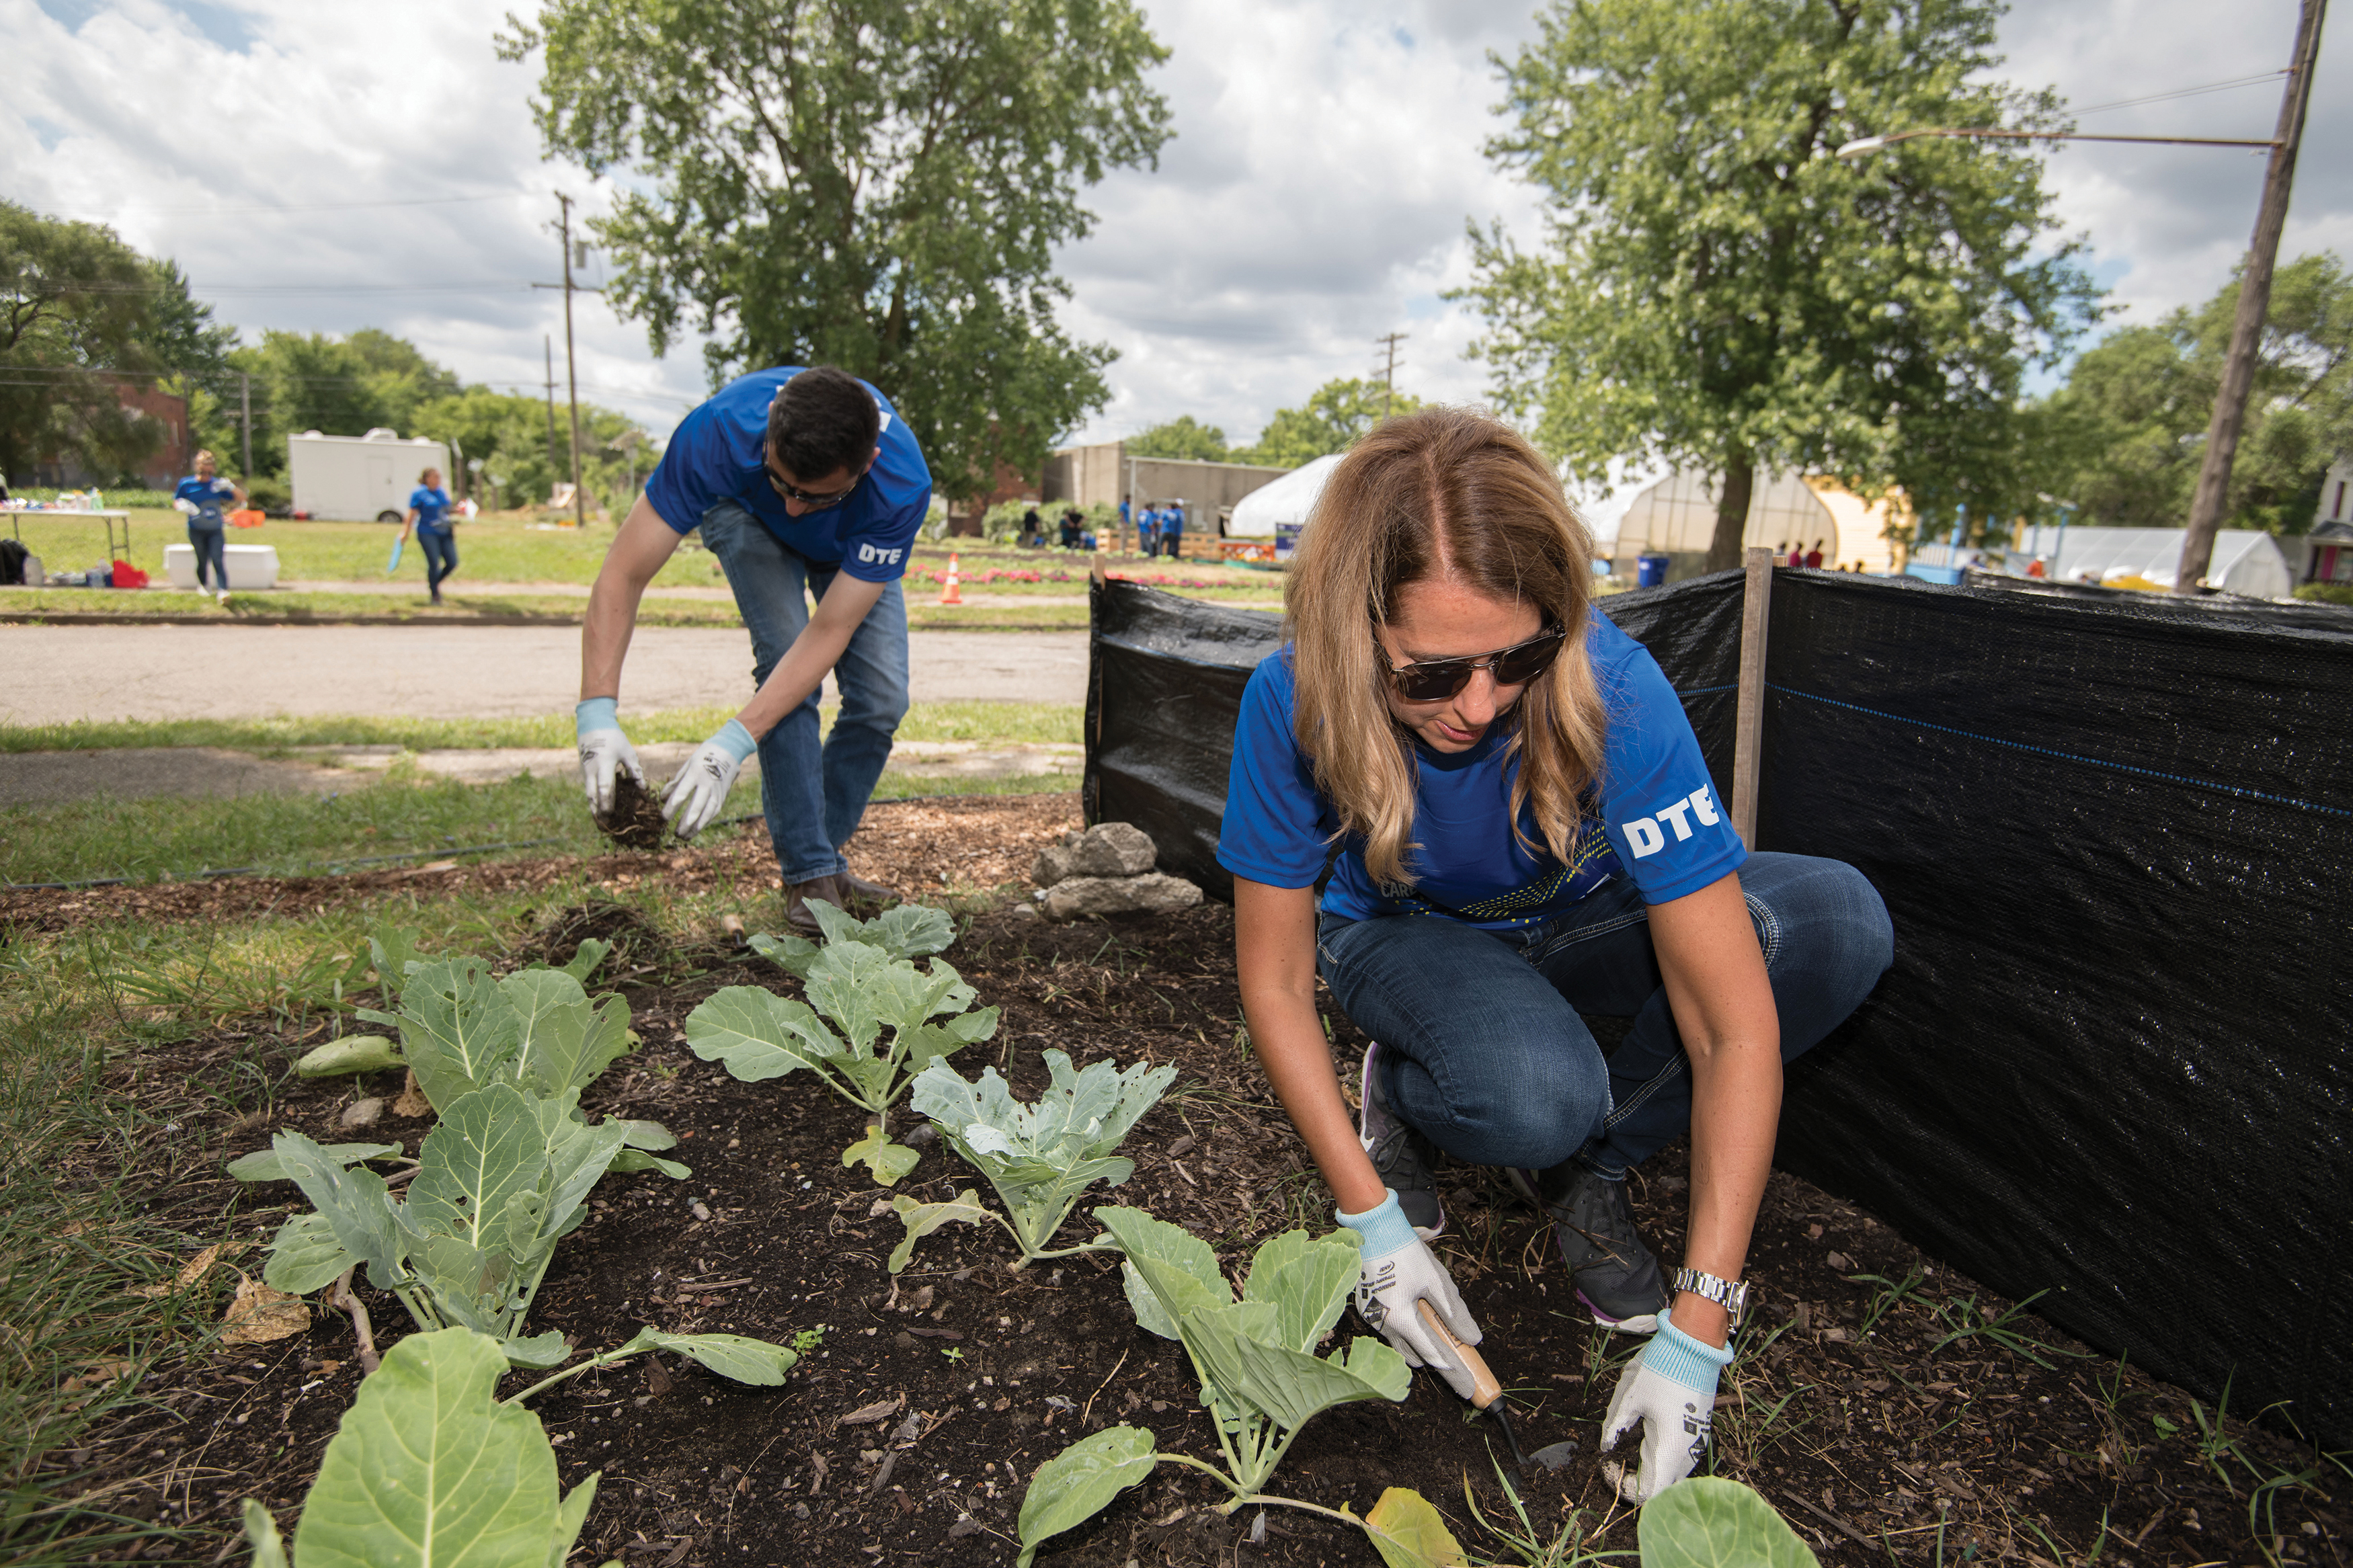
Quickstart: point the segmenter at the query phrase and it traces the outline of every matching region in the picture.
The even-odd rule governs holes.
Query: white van
[[[408,498],[424,468],[438,469],[447,487],[450,470],[445,444],[423,437],[401,439],[393,429],[378,427],[359,437],[326,436],[316,430],[288,437],[288,470],[293,509],[313,519],[334,521],[373,521],[397,524],[406,517]]]

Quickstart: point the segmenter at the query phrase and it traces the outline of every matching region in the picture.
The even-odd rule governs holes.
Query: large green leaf
[[[382,1177],[364,1168],[349,1169],[300,1132],[282,1131],[273,1136],[273,1148],[283,1168],[327,1223],[342,1249],[366,1264],[370,1283],[378,1289],[393,1289],[407,1283],[406,1241],[396,1217],[396,1206]]]
[[[912,963],[892,959],[879,949],[853,942],[829,942],[811,964],[803,984],[809,1002],[830,1020],[851,1053],[867,1057],[879,1038],[887,1016],[897,1016],[919,1004],[928,989]]]
[[[754,951],[768,958],[797,977],[805,978],[810,964],[822,950],[820,945],[796,935],[786,934],[781,937],[765,934],[751,936],[749,943]]]
[[[1361,1274],[1361,1247],[1351,1233],[1344,1232],[1312,1239],[1304,1231],[1293,1230],[1269,1239],[1257,1249],[1242,1294],[1244,1301],[1271,1301],[1279,1310],[1280,1329],[1273,1342],[1300,1352],[1313,1352],[1338,1321]]]
[[[254,1182],[290,1179],[274,1149],[253,1152],[227,1163],[227,1173],[238,1181]],[[403,1153],[404,1145],[397,1143],[348,1143],[322,1146],[322,1153],[340,1163],[347,1165]]]
[[[500,989],[516,1016],[518,1033],[516,1082],[532,1092],[548,1097],[586,1085],[604,1072],[613,1060],[629,1050],[628,1005],[617,995],[607,996],[600,1005],[590,1002],[581,983],[565,971],[543,969],[521,972],[500,982]]]
[[[264,1282],[275,1289],[300,1296],[322,1288],[359,1261],[337,1238],[332,1226],[324,1215],[314,1212],[293,1216],[282,1224],[270,1244],[263,1273]]]
[[[1746,1485],[1718,1478],[1693,1478],[1666,1489],[1641,1509],[1638,1528],[1638,1544],[1643,1568],[1816,1568],[1817,1560],[1803,1541],[1762,1497]]]
[[[1270,1324],[1279,1310],[1267,1303],[1251,1303],[1234,1310],[1187,1312],[1177,1319],[1181,1338],[1205,1379],[1219,1394],[1240,1401],[1284,1429],[1297,1429],[1321,1411],[1344,1403],[1370,1399],[1404,1400],[1410,1388],[1410,1369],[1399,1354],[1380,1341],[1356,1338],[1345,1352],[1323,1359],[1251,1336],[1250,1308],[1256,1307]]]
[[[860,1163],[867,1164],[876,1184],[887,1186],[894,1184],[914,1168],[921,1159],[920,1151],[892,1142],[879,1121],[869,1126],[864,1136],[843,1150],[839,1162],[846,1167]]]
[[[894,957],[915,958],[944,951],[955,938],[955,920],[945,911],[930,906],[901,904],[865,922],[858,939],[879,945]]]
[[[1104,1205],[1091,1211],[1126,1254],[1123,1272],[1127,1295],[1140,1326],[1164,1338],[1179,1339],[1178,1321],[1186,1312],[1229,1306],[1235,1300],[1208,1244],[1180,1227],[1156,1220],[1145,1210]]]
[[[917,1240],[949,1223],[977,1224],[989,1217],[988,1212],[978,1202],[976,1189],[962,1189],[953,1201],[925,1204],[902,1194],[892,1199],[892,1207],[902,1219],[907,1234],[887,1260],[890,1273],[898,1274],[907,1266]]]
[[[1139,1428],[1120,1425],[1082,1439],[1037,1468],[1023,1500],[1017,1523],[1021,1544],[1016,1568],[1029,1568],[1040,1542],[1094,1516],[1120,1492],[1149,1478],[1157,1461],[1153,1434]]]
[[[847,1050],[807,1004],[753,986],[723,987],[693,1010],[686,1019],[685,1031],[691,1047],[700,1059],[721,1061],[732,1076],[744,1082],[760,1081],[847,1057]]]
[[[409,973],[427,962],[420,953],[417,944],[418,931],[410,928],[387,927],[370,936],[369,944],[373,965],[387,997],[396,998]]]
[[[420,1148],[421,1169],[410,1186],[405,1217],[413,1232],[448,1234],[480,1249],[507,1251],[505,1236],[486,1234],[505,1221],[508,1199],[517,1194],[538,1194],[548,1175],[548,1146],[538,1118],[528,1098],[511,1085],[495,1084],[462,1096],[442,1109],[440,1121]]]
[[[411,972],[401,991],[401,1007],[396,1022],[400,1027],[404,1055],[435,1110],[445,1111],[459,1097],[498,1079],[519,1049],[520,1024],[508,999],[480,959],[461,958],[420,966]]]
[[[1415,1489],[1388,1487],[1365,1518],[1366,1532],[1388,1568],[1460,1568],[1468,1563],[1467,1554],[1452,1536],[1438,1510]]]
[[[789,1348],[749,1337],[732,1334],[674,1334],[649,1329],[639,1335],[650,1348],[668,1350],[689,1357],[712,1371],[742,1384],[762,1386],[780,1386],[800,1356]]]
[[[537,1417],[522,1408],[495,1403],[493,1388],[509,1363],[497,1343],[461,1328],[409,1336],[393,1348],[377,1372],[364,1380],[326,1451],[295,1536],[295,1560],[303,1568],[543,1568],[567,1552],[586,1515],[585,1499],[560,1497],[555,1459]]]

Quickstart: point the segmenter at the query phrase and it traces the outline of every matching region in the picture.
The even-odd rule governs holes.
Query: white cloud
[[[598,211],[600,190],[582,171],[542,163],[526,102],[538,65],[501,63],[491,42],[498,8],[450,0],[366,6],[344,0],[0,0],[0,35],[10,39],[10,92],[0,99],[0,193],[39,208],[106,219],[142,249],[174,256],[237,325],[341,332],[372,324],[402,334],[470,380],[534,389],[542,376],[542,336],[563,337],[559,301],[522,285],[554,276],[554,186]],[[1080,435],[1096,439],[1189,412],[1241,440],[1330,377],[1368,373],[1380,332],[1409,331],[1399,384],[1422,396],[1476,400],[1483,369],[1460,357],[1478,323],[1439,294],[1468,278],[1467,218],[1535,231],[1531,194],[1481,156],[1499,88],[1486,57],[1535,36],[1531,5],[1514,0],[1163,0],[1151,20],[1175,54],[1155,79],[1173,102],[1177,132],[1156,172],[1121,171],[1091,194],[1099,228],[1063,255],[1073,331],[1119,347],[1112,404]],[[2263,167],[2259,157],[2212,150],[2081,144],[2052,158],[2058,214],[2137,321],[2209,296],[2246,246]],[[2026,0],[2003,21],[2004,78],[2090,104],[2277,68],[2293,41],[2295,0],[2249,0],[2224,12],[2199,0]],[[2284,255],[2327,247],[2353,258],[2353,109],[2348,27],[2327,40]],[[665,427],[704,385],[695,344],[653,361],[641,331],[587,297],[578,304],[583,394]],[[2271,84],[2087,117],[2084,130],[2268,137],[2279,99]],[[498,199],[442,205],[332,206],[485,193]],[[232,292],[265,285],[306,285],[312,292]]]

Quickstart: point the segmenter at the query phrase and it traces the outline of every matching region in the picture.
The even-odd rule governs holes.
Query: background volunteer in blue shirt
[[[193,550],[199,590],[216,592],[218,601],[226,604],[229,597],[225,558],[226,511],[230,504],[243,505],[246,494],[238,485],[218,475],[216,457],[208,450],[199,450],[193,460],[194,473],[179,481],[174,493],[174,506],[187,515],[188,536]]]
[[[428,468],[420,473],[417,488],[412,490],[401,537],[405,541],[413,530],[426,557],[428,588],[432,604],[442,604],[440,584],[455,572],[457,564],[450,498],[442,487],[438,469]]]
[[[1181,501],[1163,510],[1160,516],[1159,532],[1162,552],[1172,558],[1181,555],[1181,544],[1185,523],[1185,517]]]
[[[892,899],[889,890],[850,876],[841,850],[856,829],[908,703],[909,658],[902,577],[931,500],[931,476],[916,440],[881,393],[839,369],[787,367],[754,373],[733,382],[682,420],[607,557],[591,595],[584,627],[582,700],[575,711],[583,779],[593,809],[609,811],[620,771],[644,783],[644,773],[616,717],[621,668],[644,588],[690,530],[720,559],[753,642],[755,693],[740,712],[690,757],[665,793],[665,816],[685,839],[715,819],[745,758],[759,751],[764,809],[786,892],[787,921],[814,933],[809,897],[867,914]],[[820,745],[818,693],[828,670],[835,675],[842,705],[829,735]]]
[[[1336,468],[1303,539],[1287,597],[1290,642],[1254,671],[1239,719],[1219,858],[1235,875],[1238,974],[1253,1047],[1363,1248],[1357,1308],[1410,1362],[1433,1365],[1467,1396],[1468,1376],[1417,1315],[1423,1300],[1467,1343],[1481,1331],[1428,1242],[1445,1228],[1431,1167],[1441,1156],[1508,1169],[1514,1186],[1548,1215],[1575,1289],[1599,1324],[1651,1337],[1621,1374],[1605,1415],[1601,1450],[1641,1422],[1639,1464],[1608,1466],[1623,1496],[1640,1503],[1688,1474],[1706,1448],[1714,1394],[1746,1293],[1738,1282],[1775,1144],[1783,1065],[1849,1016],[1893,959],[1885,907],[1862,875],[1837,861],[1743,850],[1676,695],[1647,652],[1590,607],[1591,541],[1546,461],[1512,430],[1480,415],[1439,408],[1384,423]],[[1623,1181],[1628,1168],[1689,1130],[1692,1138],[1689,1236],[1672,1291],[1635,1227]],[[1375,1041],[1362,1063],[1360,1123],[1352,1129],[1315,1005],[1318,972],[1345,1012]],[[1606,1061],[1579,1014],[1632,1017],[1630,1033]],[[1337,847],[1319,910],[1314,887]]]

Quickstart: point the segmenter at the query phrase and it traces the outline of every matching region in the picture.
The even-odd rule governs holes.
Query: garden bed
[[[627,939],[607,961],[644,1043],[588,1090],[589,1113],[659,1118],[693,1176],[611,1175],[596,1189],[592,1218],[559,1249],[530,1321],[601,1349],[648,1324],[783,1340],[823,1323],[825,1341],[778,1390],[739,1387],[671,1357],[624,1363],[535,1398],[569,1487],[593,1468],[605,1476],[581,1547],[642,1564],[1009,1563],[1022,1489],[1039,1464],[1082,1434],[1122,1422],[1151,1429],[1164,1449],[1207,1455],[1215,1447],[1183,1350],[1136,1328],[1113,1263],[1084,1257],[1009,1272],[1003,1233],[955,1226],[927,1237],[895,1279],[883,1267],[902,1229],[865,1171],[839,1164],[860,1116],[802,1077],[745,1085],[687,1050],[684,1016],[722,985],[798,984],[716,931],[678,941],[611,907],[540,912],[512,951],[561,961],[584,935]],[[1854,1206],[1777,1172],[1757,1225],[1749,1342],[1718,1406],[1716,1470],[1757,1487],[1827,1563],[2345,1563],[2353,1479],[2279,1433],[2251,1427],[2083,1348],[1927,1258]],[[1210,1240],[1229,1264],[1285,1227],[1328,1228],[1329,1202],[1240,1037],[1227,909],[1050,927],[998,900],[945,956],[1004,1017],[996,1037],[949,1059],[965,1077],[998,1064],[1026,1099],[1044,1084],[1043,1049],[1175,1065],[1178,1082],[1130,1135],[1135,1177],[1101,1200],[1142,1206]],[[294,1338],[158,1361],[132,1404],[56,1459],[116,1510],[227,1542],[241,1499],[260,1497],[288,1527],[358,1379],[350,1321],[324,1311]],[[1525,1448],[1576,1442],[1567,1468],[1526,1478],[1525,1508],[1546,1540],[1571,1523],[1583,1550],[1631,1549],[1634,1525],[1598,1477],[1592,1446],[1625,1342],[1583,1321],[1542,1226],[1490,1172],[1450,1171],[1445,1257],[1479,1319]],[[258,1248],[299,1201],[290,1184],[240,1187],[219,1162],[288,1128],[330,1142],[349,1102],[397,1090],[396,1079],[306,1081],[283,1076],[294,1041],[233,1026],[125,1058],[111,1071],[162,1167],[174,1149],[204,1149],[142,1195],[155,1215],[192,1237],[232,1239],[230,1262],[258,1275]],[[1507,1520],[1490,1426],[1425,1375],[1404,1405],[1348,1404],[1307,1426],[1269,1489],[1360,1513],[1389,1485],[1418,1488],[1481,1557],[1502,1550],[1469,1513]],[[1362,1535],[1318,1516],[1271,1510],[1261,1545],[1202,1477],[1167,1468],[1040,1555],[1047,1565],[1376,1563]],[[857,868],[907,889],[973,889],[1012,881],[1074,806],[1064,795],[878,806],[852,851]],[[666,857],[617,856],[591,863],[608,878],[774,879],[743,841]],[[1687,1185],[1679,1145],[1644,1169],[1635,1205],[1654,1247],[1677,1254]],[[927,1199],[985,1183],[936,1142],[896,1190]],[[384,1342],[408,1331],[396,1300],[362,1290]],[[388,1112],[369,1135],[414,1146],[430,1123]],[[1352,1064],[1364,1039],[1335,1015],[1336,1053]],[[529,862],[435,876],[529,877]],[[100,898],[32,923],[90,919]]]

